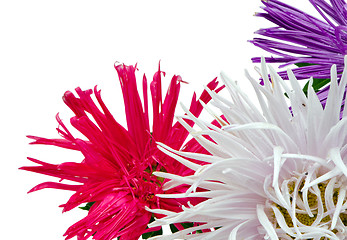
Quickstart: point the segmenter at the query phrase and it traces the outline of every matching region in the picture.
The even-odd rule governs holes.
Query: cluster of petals
[[[193,136],[210,154],[195,153],[187,151],[177,151],[164,144],[159,144],[161,150],[195,172],[189,176],[181,176],[168,173],[156,172],[157,176],[172,179],[163,186],[166,191],[182,184],[191,185],[185,194],[157,194],[162,198],[208,198],[198,204],[190,203],[188,207],[184,206],[180,212],[156,209],[148,209],[154,213],[167,215],[151,223],[152,227],[168,224],[184,222],[201,222],[199,226],[188,228],[170,235],[159,236],[154,239],[228,239],[232,240],[287,239],[331,239],[338,240],[347,239],[347,110],[343,111],[341,107],[347,82],[347,66],[339,83],[336,64],[331,67],[331,83],[326,105],[323,107],[310,84],[306,97],[292,71],[288,70],[289,83],[281,78],[270,65],[270,74],[263,58],[261,69],[257,69],[264,80],[263,87],[246,72],[259,102],[252,102],[247,94],[240,89],[236,83],[221,73],[221,77],[231,97],[224,97],[213,91],[208,90],[212,97],[211,106],[205,105],[206,110],[221,124],[220,128],[195,116],[187,111],[187,115],[181,117],[181,121]],[[186,119],[194,121],[196,127],[191,127],[185,123]],[[211,228],[210,232],[198,231]],[[207,165],[197,164],[208,161]],[[197,187],[203,190],[196,191]]]
[[[147,227],[153,214],[145,210],[145,207],[167,209],[173,211],[179,211],[182,205],[187,205],[187,199],[159,199],[155,194],[164,193],[162,186],[165,180],[152,175],[152,171],[163,171],[183,176],[191,174],[192,170],[159,151],[156,146],[156,141],[162,142],[175,149],[184,149],[194,152],[204,152],[203,148],[193,139],[185,143],[188,133],[180,123],[174,121],[174,115],[182,80],[180,76],[173,76],[164,99],[162,99],[161,72],[159,68],[150,84],[151,97],[153,108],[153,124],[150,128],[147,80],[144,74],[143,79],[143,88],[142,101],[138,91],[135,74],[136,66],[115,65],[119,77],[124,100],[127,128],[125,128],[117,122],[104,103],[99,90],[95,86],[94,93],[96,101],[92,100],[93,90],[83,91],[76,87],[77,97],[69,90],[64,94],[63,99],[67,106],[73,111],[74,115],[70,120],[72,126],[84,135],[84,139],[75,138],[57,115],[59,126],[57,130],[61,137],[57,139],[50,139],[33,136],[27,136],[35,141],[31,144],[53,145],[62,148],[78,151],[83,155],[82,161],[66,162],[59,164],[51,164],[32,158],[27,159],[39,165],[23,167],[21,169],[60,178],[59,182],[44,182],[33,188],[30,192],[50,188],[73,191],[73,194],[67,202],[61,206],[65,212],[89,202],[91,206],[86,217],[72,225],[65,234],[67,240],[77,236],[77,240],[83,240],[91,238],[99,240],[109,240],[117,238],[129,240],[137,240],[144,232],[154,230]],[[191,101],[190,110],[194,115],[198,116],[203,108],[200,101],[206,103],[212,98],[205,90],[197,100],[195,93]],[[187,187],[178,187],[167,192],[177,193],[186,191]],[[219,83],[215,79],[208,84],[209,89],[214,90]],[[62,183],[61,180],[68,180],[74,184]],[[185,123],[191,126],[195,123],[190,121]]]
[[[330,68],[332,64],[336,64],[339,77],[341,75],[344,65],[344,57],[347,53],[347,3],[343,0],[308,0],[321,16],[321,20],[309,14],[294,7],[286,4],[278,0],[268,0],[262,1],[264,11],[255,15],[261,17],[275,24],[275,27],[260,29],[254,33],[264,36],[266,38],[255,38],[250,42],[276,56],[266,58],[267,62],[283,63],[282,67],[292,64],[300,66],[294,69],[293,72],[298,79],[306,79],[310,77],[321,79],[326,79],[330,78]],[[328,93],[329,87],[325,87],[318,94],[319,98],[324,106]],[[285,79],[289,79],[285,70],[278,74]],[[260,56],[252,59],[255,62],[260,62]]]

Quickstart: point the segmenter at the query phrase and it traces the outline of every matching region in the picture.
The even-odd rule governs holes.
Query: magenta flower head
[[[136,66],[119,65],[115,67],[119,76],[124,100],[127,125],[127,129],[120,125],[113,117],[101,98],[100,90],[96,88],[84,91],[76,87],[77,96],[68,90],[64,95],[63,99],[67,106],[73,111],[75,116],[71,118],[71,125],[84,135],[85,139],[74,138],[57,114],[59,139],[48,139],[40,137],[27,136],[35,141],[31,144],[52,145],[81,152],[84,158],[81,162],[65,162],[57,165],[48,163],[31,158],[27,159],[39,165],[23,167],[21,169],[75,182],[74,185],[57,182],[44,182],[33,188],[29,192],[50,188],[73,191],[74,193],[66,203],[61,206],[64,212],[87,203],[84,208],[89,209],[88,215],[70,227],[65,234],[67,240],[77,236],[77,240],[84,240],[90,238],[101,240],[109,240],[117,238],[128,240],[137,240],[143,233],[160,229],[147,229],[148,224],[153,216],[145,207],[166,209],[172,211],[180,211],[182,206],[187,204],[188,199],[168,200],[157,198],[156,194],[168,192],[173,193],[185,192],[186,188],[181,186],[165,192],[161,186],[167,181],[153,175],[152,171],[162,171],[183,176],[193,174],[190,169],[158,150],[156,141],[162,142],[175,149],[184,149],[195,152],[205,152],[194,139],[183,145],[189,133],[178,122],[173,123],[175,110],[182,80],[180,76],[173,76],[164,99],[162,97],[161,77],[162,73],[160,69],[156,72],[150,85],[151,98],[153,107],[153,124],[150,128],[149,117],[147,79],[143,75],[143,103],[140,98],[135,77]],[[211,98],[205,90],[197,101],[195,93],[190,104],[190,111],[198,117],[203,107],[198,100],[207,103]],[[217,87],[218,83],[215,79],[207,85],[212,90]],[[91,98],[94,93],[97,103]],[[193,125],[193,120],[186,124]]]
[[[269,57],[265,59],[269,63],[283,63],[280,67],[294,64],[299,67],[293,69],[295,76],[299,79],[306,79],[312,77],[316,79],[313,86],[317,91],[330,81],[330,67],[336,63],[338,75],[341,76],[344,64],[344,57],[347,53],[347,10],[345,0],[330,0],[329,3],[325,0],[309,0],[322,17],[322,21],[300,10],[276,0],[261,1],[264,5],[263,10],[266,11],[255,15],[265,18],[277,26],[256,31],[256,33],[267,38],[254,38],[251,42],[255,45],[275,55],[275,57]],[[328,88],[324,88],[318,95],[324,106],[326,100]],[[288,79],[286,71],[278,72],[282,78]],[[254,57],[252,62],[260,62],[260,57]]]

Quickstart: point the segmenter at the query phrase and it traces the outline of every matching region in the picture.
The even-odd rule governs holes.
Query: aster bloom
[[[261,1],[264,5],[263,10],[266,11],[255,15],[262,17],[275,24],[276,27],[261,29],[254,33],[267,37],[268,38],[255,38],[250,42],[276,56],[265,59],[268,62],[284,63],[279,67],[295,64],[299,67],[293,69],[295,76],[299,79],[305,79],[312,77],[319,80],[314,83],[315,90],[318,90],[328,83],[330,68],[332,64],[336,64],[337,68],[338,76],[341,76],[344,62],[343,59],[347,52],[347,10],[345,0],[330,0],[329,3],[325,0],[310,0],[310,2],[322,17],[322,21],[300,10],[276,0]],[[323,105],[325,105],[327,94],[329,87],[325,87],[320,91],[318,95]],[[286,71],[278,72],[282,78],[288,79]],[[255,62],[260,62],[260,57],[251,59]]]
[[[290,86],[270,67],[271,82],[268,77],[267,67],[263,58],[260,72],[264,80],[264,87],[246,73],[253,86],[259,102],[254,105],[245,93],[222,73],[222,79],[231,95],[229,100],[210,90],[213,106],[220,110],[225,119],[215,118],[222,124],[221,128],[195,117],[187,111],[189,119],[195,121],[199,129],[194,129],[181,120],[193,136],[211,155],[175,150],[161,143],[160,149],[196,172],[192,175],[184,177],[158,171],[155,175],[173,179],[164,186],[166,190],[181,184],[189,184],[191,188],[184,194],[159,194],[161,198],[203,197],[208,199],[198,204],[191,204],[180,212],[154,209],[151,211],[167,215],[149,226],[190,221],[204,223],[199,226],[187,229],[168,236],[156,237],[160,239],[173,239],[177,238],[192,239],[269,239],[273,240],[280,239],[347,239],[347,122],[346,111],[342,111],[344,115],[340,120],[341,103],[347,82],[347,71],[346,66],[340,82],[337,81],[337,68],[335,64],[331,69],[331,86],[325,108],[323,108],[311,85],[308,89],[308,98],[302,91],[292,71],[288,70]],[[214,228],[214,231],[203,233],[191,233],[198,230]],[[201,166],[197,161],[208,162],[208,165]],[[208,105],[207,110],[217,116]],[[197,186],[205,191],[196,192]]]
[[[81,152],[84,158],[82,162],[65,162],[57,165],[48,163],[32,158],[27,159],[39,165],[24,167],[20,169],[60,178],[60,182],[43,182],[28,192],[49,188],[74,191],[68,202],[61,206],[65,212],[87,203],[86,209],[90,208],[87,216],[71,226],[65,233],[66,239],[70,239],[76,236],[80,240],[91,238],[101,240],[108,240],[117,238],[129,240],[137,240],[144,232],[158,229],[146,229],[152,215],[145,207],[166,209],[177,212],[188,200],[184,199],[173,200],[156,198],[156,194],[164,193],[162,186],[165,181],[153,175],[152,171],[162,171],[182,175],[191,174],[192,170],[181,164],[157,149],[155,141],[160,141],[175,149],[186,149],[194,152],[203,150],[194,139],[183,145],[187,137],[188,133],[181,124],[173,122],[175,110],[182,80],[180,76],[173,76],[164,99],[162,99],[161,77],[162,73],[160,69],[156,72],[150,85],[153,109],[153,125],[150,129],[146,75],[143,76],[143,103],[141,100],[137,87],[135,74],[136,66],[117,65],[116,68],[121,85],[124,101],[127,125],[127,129],[120,125],[113,117],[101,98],[100,90],[94,89],[94,93],[97,103],[92,98],[93,90],[83,91],[76,87],[77,97],[71,92],[67,91],[62,98],[75,115],[70,121],[72,126],[84,135],[86,139],[74,138],[57,114],[57,120],[59,124],[58,132],[62,138],[56,139],[50,139],[32,136],[27,136],[35,141],[31,144],[52,145]],[[211,98],[205,90],[197,101],[195,93],[189,106],[192,113],[198,116],[203,108],[199,101],[208,102]],[[215,79],[208,84],[209,89],[215,89],[219,83]],[[179,187],[168,191],[177,192],[184,192],[187,187]],[[75,184],[60,183],[61,179],[75,182]],[[192,126],[194,122],[185,122]]]

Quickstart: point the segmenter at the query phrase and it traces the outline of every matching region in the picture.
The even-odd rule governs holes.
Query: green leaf
[[[170,229],[172,233],[174,233],[179,231],[174,224],[170,224]]]
[[[313,81],[312,86],[315,92],[319,91],[319,90],[330,82],[330,79],[320,79],[314,78]],[[308,85],[309,85],[309,81],[308,81],[303,88],[303,91],[307,97]]]
[[[330,79],[324,79],[314,78],[313,81],[312,86],[315,92],[319,91],[320,89],[330,82]],[[296,63],[295,65],[300,68],[301,67],[309,66],[313,65],[317,65],[316,64],[308,63]],[[308,81],[303,88],[303,91],[307,97],[307,93],[309,81]]]
[[[186,222],[184,223],[180,223],[182,226],[183,227],[186,229],[194,226],[194,223],[190,222]]]
[[[85,206],[81,207],[79,207],[80,209],[89,211],[92,206],[95,202],[88,202]]]
[[[162,235],[163,231],[161,227],[158,231],[149,232],[142,234],[142,238],[144,239],[148,239],[148,238],[159,235]],[[149,223],[153,223],[151,222],[155,221],[155,219],[153,215],[152,215]],[[148,227],[147,228],[148,230]]]
[[[161,227],[160,230],[151,232],[149,232],[142,234],[142,238],[144,239],[148,239],[148,238],[159,235],[162,235],[163,231]]]
[[[317,64],[307,63],[296,63],[295,65],[298,67],[302,67],[307,66],[315,65]]]
[[[185,229],[190,228],[194,226],[194,223],[190,223],[186,222],[184,223],[180,223]],[[172,233],[174,233],[180,231],[177,228],[174,224],[170,224],[170,229]],[[202,230],[198,230],[195,232],[199,233],[202,233]]]

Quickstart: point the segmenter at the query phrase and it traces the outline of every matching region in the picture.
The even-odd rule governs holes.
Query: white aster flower
[[[341,109],[347,80],[347,72],[346,68],[339,84],[335,64],[331,69],[331,84],[327,103],[324,109],[312,87],[308,88],[308,97],[306,97],[292,72],[288,71],[290,86],[279,77],[270,66],[271,82],[268,78],[267,68],[263,59],[260,72],[265,83],[261,86],[247,74],[248,78],[253,85],[261,107],[261,111],[251,103],[247,95],[243,93],[236,83],[230,80],[223,74],[221,76],[230,94],[230,99],[226,99],[215,93],[210,91],[213,100],[212,104],[221,111],[227,121],[215,117],[223,127],[219,128],[196,118],[188,112],[186,117],[196,122],[200,129],[193,129],[181,119],[181,122],[211,155],[175,151],[159,143],[162,150],[196,172],[193,176],[183,177],[161,172],[156,173],[157,176],[173,179],[164,186],[169,189],[181,184],[190,184],[190,188],[186,194],[161,194],[162,198],[193,197],[204,197],[206,200],[194,206],[184,207],[182,212],[178,213],[157,209],[149,210],[167,216],[154,222],[151,226],[184,222],[200,222],[199,226],[182,230],[171,235],[157,237],[161,239],[211,239],[215,240],[232,239],[248,240],[271,239],[311,239],[315,240],[328,239],[347,239],[347,166],[347,113]],[[210,107],[204,106],[210,113],[217,117]],[[205,233],[195,230],[216,229]],[[202,167],[197,161],[210,163]],[[198,187],[204,191],[195,191]]]

